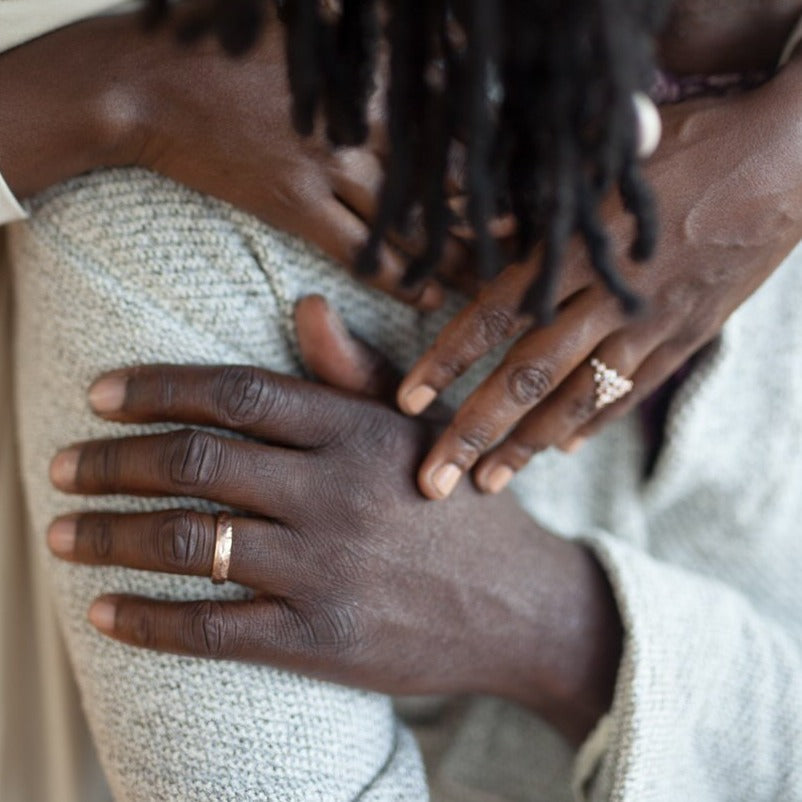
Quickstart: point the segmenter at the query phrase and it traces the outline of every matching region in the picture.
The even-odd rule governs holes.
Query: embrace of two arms
[[[394,608],[382,609],[380,621],[352,621],[339,613],[337,594],[367,592],[375,574],[401,583],[401,577],[422,575],[425,564],[443,567],[437,576],[447,590],[457,588],[448,571],[459,572],[459,583],[471,585],[472,568],[438,560],[439,533],[466,529],[455,516],[460,509],[494,548],[483,559],[479,537],[470,560],[499,562],[499,553],[509,551],[512,573],[524,564],[525,538],[533,555],[524,585],[513,574],[489,584],[486,574],[476,578],[477,600],[500,594],[505,605],[521,614],[505,618],[507,625],[473,616],[488,651],[503,655],[500,664],[479,673],[490,681],[487,687],[434,664],[421,687],[406,690],[475,690],[510,696],[557,720],[565,717],[554,700],[570,698],[589,712],[584,717],[571,714],[564,728],[580,738],[608,703],[615,672],[617,621],[613,602],[600,571],[588,554],[545,533],[530,541],[534,526],[529,519],[483,528],[475,523],[503,508],[514,518],[518,515],[508,496],[485,500],[465,487],[446,505],[421,506],[409,477],[432,441],[427,429],[385,410],[372,412],[381,420],[369,432],[364,403],[293,381],[284,391],[294,399],[287,409],[321,403],[345,409],[335,428],[351,433],[351,438],[331,437],[333,431],[311,432],[287,422],[287,441],[260,425],[267,413],[256,409],[256,420],[238,422],[215,408],[160,407],[157,393],[144,402],[128,401],[128,392],[137,392],[139,378],[126,383],[126,402],[119,420],[170,420],[240,429],[262,442],[251,449],[198,436],[123,443],[118,448],[143,449],[140,465],[167,464],[166,475],[96,475],[91,452],[111,445],[89,447],[87,459],[71,456],[74,472],[61,474],[60,486],[85,492],[176,493],[170,453],[215,453],[233,476],[294,476],[300,472],[286,468],[312,448],[323,471],[327,458],[371,465],[362,485],[369,500],[353,499],[342,517],[357,545],[376,557],[359,561],[363,575],[349,576],[355,562],[346,550],[338,555],[346,561],[340,574],[303,576],[314,587],[299,587],[291,565],[317,558],[327,567],[334,564],[316,540],[314,510],[299,509],[298,499],[309,500],[304,488],[284,487],[282,524],[303,537],[288,539],[285,573],[232,576],[264,593],[290,600],[311,600],[300,619],[297,605],[266,603],[224,613],[216,608],[209,620],[220,625],[190,643],[176,640],[188,636],[176,610],[154,620],[152,645],[183,651],[212,651],[219,655],[261,659],[352,684],[400,692],[385,661],[408,644],[402,624],[393,627]],[[560,291],[561,310],[554,328],[527,332],[475,399],[462,409],[423,464],[420,479],[424,491],[433,496],[448,496],[432,482],[440,466],[453,464],[466,473],[488,449],[512,430],[512,436],[480,463],[476,481],[488,490],[500,489],[496,478],[518,469],[541,447],[573,443],[656,387],[697,348],[712,337],[726,318],[777,265],[799,238],[799,223],[789,211],[798,208],[800,166],[784,146],[795,110],[790,100],[801,77],[794,63],[767,86],[749,95],[694,103],[668,112],[665,143],[648,170],[661,199],[664,240],[655,265],[631,268],[626,277],[652,305],[649,317],[628,321],[575,254]],[[301,142],[290,148],[291,132],[275,148],[276,162],[268,165],[264,152],[266,132],[279,130],[261,117],[273,106],[264,101],[263,64],[259,64],[259,81],[229,80],[237,66],[183,54],[183,69],[202,78],[195,86],[243,86],[253,94],[220,93],[233,106],[212,116],[200,106],[209,99],[174,90],[175,72],[159,70],[158,45],[142,40],[128,67],[135,64],[132,81],[110,69],[111,86],[99,96],[102,123],[96,143],[77,140],[87,97],[79,96],[62,124],[75,127],[59,140],[64,150],[48,174],[47,165],[25,162],[26,142],[3,150],[11,154],[9,184],[23,196],[68,176],[101,164],[142,164],[210,194],[218,195],[320,245],[331,256],[349,264],[368,227],[354,210],[368,218],[380,171],[378,156],[328,154],[320,144]],[[416,368],[403,386],[402,395],[420,385],[439,391],[476,357],[521,328],[515,317],[521,288],[536,267],[534,263],[514,266],[482,291],[476,303],[446,330],[431,356]],[[586,399],[592,398],[592,378],[586,364],[591,353],[636,379],[636,390],[628,400],[596,418]],[[487,644],[488,630],[502,635],[515,619],[520,626],[543,627],[540,644],[553,642],[550,666],[538,666],[539,657]],[[395,542],[395,551],[387,547],[394,521],[386,519],[387,531],[377,527],[373,510],[378,497],[398,504],[399,520],[414,513],[423,543]],[[195,494],[271,517],[277,512],[262,507],[257,487],[250,498],[235,497],[231,484],[212,482]],[[437,612],[469,641],[453,650],[463,662],[481,665],[475,658],[476,637],[464,624],[464,598]],[[170,113],[152,116],[148,93],[130,95],[121,87],[146,85],[174,102],[157,105]],[[395,287],[401,263],[388,246],[385,267],[377,281],[385,287]],[[107,551],[122,564],[161,569],[172,567],[125,551]],[[190,542],[208,546],[208,521],[189,521]],[[181,375],[184,382],[222,382],[243,379],[223,371],[224,375]],[[524,384],[532,393],[509,394],[522,368],[538,379]],[[419,289],[413,298],[423,305],[435,305],[437,289]],[[106,27],[111,54],[114,33],[124,20],[86,23]],[[51,61],[51,54],[25,55],[27,48],[4,57],[5,63],[30,57]],[[279,392],[275,377],[258,376],[255,387]],[[58,37],[80,37],[82,25],[44,39],[39,48]],[[611,230],[627,227],[611,200]],[[259,164],[266,171],[250,185],[231,176],[252,175]],[[375,654],[370,653],[371,638],[353,638],[353,633],[382,636]],[[761,138],[756,142],[745,120],[760,120]],[[567,609],[577,616],[577,627],[562,627]],[[367,166],[352,173],[341,163],[348,158]],[[382,468],[364,458],[371,452],[386,457]],[[327,509],[345,500],[333,487],[334,499],[322,504]],[[548,575],[564,577],[560,590],[549,586]],[[126,638],[124,607],[117,609],[122,637]],[[378,432],[389,444],[383,452],[373,440]],[[186,124],[187,118],[205,120],[204,130]],[[281,61],[266,46],[259,58]],[[510,323],[476,327],[475,319]],[[124,541],[128,519],[120,519],[120,542]],[[305,650],[303,635],[314,635],[312,648]],[[272,630],[261,615],[275,616],[276,627]],[[82,538],[76,534],[75,559],[87,558],[77,549]],[[316,544],[296,553],[305,537]],[[575,665],[577,677],[569,678],[564,666]],[[257,550],[262,532],[254,531],[253,548]],[[324,647],[334,646],[335,656],[327,659]],[[628,240],[626,231],[620,231],[621,251]],[[191,164],[181,160],[185,152],[194,152]],[[349,418],[361,416],[359,426],[347,425]],[[557,688],[557,675],[572,687]],[[265,186],[272,189],[269,205],[264,199]],[[524,586],[536,598],[520,598]],[[360,648],[345,649],[337,637]],[[570,630],[577,640],[568,642],[564,632]],[[164,522],[149,521],[158,533]],[[81,47],[59,48],[80,54]],[[122,460],[134,470],[137,460]],[[52,87],[54,103],[61,87]],[[223,638],[233,631],[236,643]],[[40,143],[37,153],[50,152]]]

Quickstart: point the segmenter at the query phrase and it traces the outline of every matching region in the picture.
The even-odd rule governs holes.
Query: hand
[[[144,121],[137,162],[198,190],[230,202],[278,228],[307,240],[346,268],[351,270],[368,236],[384,174],[383,162],[386,152],[381,85],[369,107],[369,139],[363,148],[331,148],[321,124],[311,136],[301,138],[291,123],[291,98],[287,76],[284,29],[274,18],[265,29],[257,46],[240,58],[229,57],[212,38],[184,48],[173,41],[173,30],[160,31],[153,46],[160,55],[144,74],[130,69],[137,107],[142,110]],[[443,294],[436,281],[429,279],[410,289],[401,285],[408,254],[386,243],[380,248],[378,273],[362,280],[405,301],[429,310],[441,305]],[[461,259],[461,251],[452,239],[448,258]]]
[[[788,132],[782,128],[782,105],[801,78],[797,63],[760,91],[721,100],[693,102],[663,109],[665,133],[662,145],[645,172],[658,193],[663,234],[656,258],[648,265],[633,264],[624,250],[631,239],[630,222],[614,198],[607,203],[606,216],[619,266],[626,281],[647,302],[647,313],[628,318],[587,267],[585,255],[576,244],[569,254],[558,291],[559,309],[554,325],[533,329],[532,320],[518,312],[523,293],[537,274],[540,256],[509,267],[451,322],[406,377],[399,390],[398,404],[408,414],[417,414],[474,361],[511,337],[518,337],[497,368],[466,401],[424,461],[417,476],[422,493],[431,498],[446,498],[464,473],[474,468],[475,484],[484,491],[499,492],[535,453],[554,445],[571,452],[610,421],[628,413],[718,333],[727,318],[773,272],[802,235],[798,206],[801,185],[788,179],[798,174],[799,159],[788,159]],[[633,380],[634,388],[626,397],[601,410],[597,405],[592,357]],[[761,125],[760,138],[754,136],[753,125]]]
[[[7,102],[0,104],[0,149],[5,177],[18,197],[27,197],[67,178],[99,167],[140,165],[248,211],[273,226],[306,239],[349,270],[367,238],[384,172],[383,162],[387,154],[379,93],[369,107],[369,140],[363,148],[331,148],[320,130],[306,139],[297,134],[290,121],[290,95],[286,75],[283,29],[273,20],[255,49],[237,60],[229,56],[211,39],[189,46],[179,45],[170,26],[153,34],[143,33],[138,15],[88,19],[0,55],[0,91]],[[422,246],[417,238],[410,236],[381,245],[377,275],[360,278],[373,286],[424,310],[439,307],[444,294],[437,280],[429,279],[412,288],[400,285],[408,258]],[[444,273],[455,272],[468,257],[467,250],[451,237],[444,256]]]
[[[431,438],[429,427],[375,403],[338,391],[251,368],[161,367],[116,373],[94,387],[91,397],[106,417],[123,422],[167,420],[229,429],[248,436],[244,441],[193,429],[158,435],[85,443],[56,457],[51,475],[59,488],[81,494],[194,495],[244,511],[233,519],[234,538],[229,578],[255,590],[251,601],[178,603],[123,596],[104,597],[94,604],[89,617],[104,633],[130,644],[190,655],[258,661],[346,684],[392,693],[479,692],[503,695],[541,711],[573,737],[581,738],[609,704],[619,657],[621,624],[601,569],[585,549],[547,534],[518,509],[508,494],[488,499],[465,487],[445,504],[431,505],[418,495],[413,472]],[[132,515],[93,513],[61,518],[50,528],[49,543],[58,556],[79,562],[206,576],[211,572],[215,518],[186,510]],[[298,309],[305,352],[315,354],[317,372],[344,375],[346,385],[387,392],[390,374],[373,356],[363,359],[342,329],[333,329],[318,298]],[[325,360],[313,345],[327,339]]]

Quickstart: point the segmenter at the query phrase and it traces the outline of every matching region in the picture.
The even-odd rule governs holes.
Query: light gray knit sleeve
[[[684,798],[696,802],[753,802],[802,799],[802,650],[792,628],[761,614],[739,593],[722,583],[658,561],[603,531],[584,539],[603,563],[614,587],[625,628],[625,648],[612,710],[579,753],[574,793],[582,800],[619,800],[623,802],[675,802]]]
[[[422,765],[412,735],[397,722],[388,699],[259,666],[189,659],[133,649],[99,636],[86,621],[87,606],[99,593],[119,591],[176,599],[243,596],[238,586],[213,587],[208,580],[69,564],[50,558],[43,545],[45,528],[52,517],[78,508],[133,510],[202,505],[194,501],[120,498],[76,499],[56,494],[47,482],[48,463],[55,450],[73,441],[121,433],[121,427],[100,422],[87,410],[86,389],[100,371],[127,365],[155,362],[256,364],[286,372],[300,372],[293,351],[291,312],[294,295],[314,288],[325,292],[358,322],[404,343],[404,327],[414,332],[414,313],[382,308],[383,298],[366,303],[366,291],[294,240],[277,235],[227,206],[205,199],[145,171],[118,171],[90,175],[53,189],[33,201],[30,221],[12,232],[17,314],[16,369],[23,474],[38,558],[43,560],[98,751],[116,799],[128,802],[206,802],[264,800],[279,802],[421,801],[428,798]],[[154,427],[131,427],[131,434]]]

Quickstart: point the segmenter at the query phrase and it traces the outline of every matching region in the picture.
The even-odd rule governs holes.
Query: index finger
[[[301,448],[314,448],[329,440],[332,433],[346,422],[344,412],[350,400],[340,391],[251,366],[203,366],[151,365],[112,372],[102,377],[90,388],[89,399],[94,411],[108,418],[124,422],[170,422],[214,427],[235,431],[279,445]]]
[[[397,402],[401,410],[410,415],[417,415],[424,411],[435,398],[455,380],[465,373],[475,362],[500,344],[528,329],[533,323],[533,316],[520,313],[521,302],[537,273],[537,262],[533,259],[510,265],[480,291],[476,300],[469,304],[443,328],[436,340],[407,374],[398,389]]]

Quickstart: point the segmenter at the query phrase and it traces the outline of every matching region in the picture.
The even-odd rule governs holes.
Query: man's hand
[[[518,508],[510,494],[487,498],[466,486],[446,503],[433,505],[421,497],[414,484],[415,469],[431,438],[429,427],[364,398],[254,368],[153,366],[115,373],[95,385],[90,398],[106,418],[122,422],[166,421],[214,427],[215,432],[194,428],[155,435],[85,443],[64,451],[53,462],[52,477],[58,487],[71,493],[195,496],[235,509],[230,579],[254,589],[251,601],[179,603],[124,596],[103,597],[93,607],[89,618],[106,634],[130,644],[197,656],[258,661],[350,685],[392,693],[489,693],[513,699],[547,716],[569,736],[581,740],[610,703],[621,647],[620,621],[607,581],[589,550],[546,533]],[[215,541],[215,517],[185,509],[134,515],[91,513],[60,518],[51,528],[48,542],[59,557],[80,562],[209,577]],[[384,394],[391,372],[323,318],[325,305],[314,299],[298,312],[301,342],[327,342],[324,357],[317,353],[315,370],[325,376],[330,361],[355,363],[342,383]],[[246,437],[227,438],[225,429]]]

